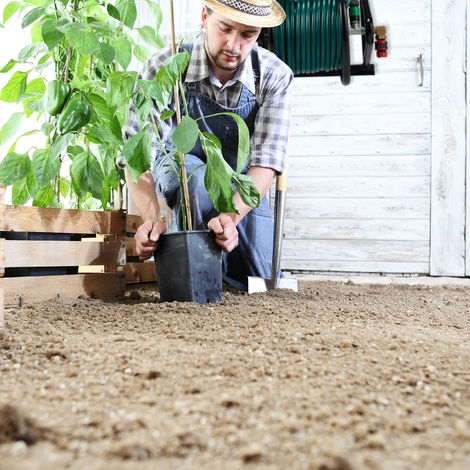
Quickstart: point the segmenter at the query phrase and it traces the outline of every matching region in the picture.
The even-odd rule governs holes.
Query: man
[[[193,119],[229,111],[238,114],[245,120],[251,135],[247,174],[251,176],[262,198],[260,206],[251,210],[235,192],[234,200],[239,214],[217,213],[208,197],[204,184],[205,167],[200,167],[206,160],[199,142],[186,157],[187,172],[192,174],[189,185],[194,211],[195,229],[209,228],[215,232],[217,244],[224,250],[224,280],[237,288],[246,289],[248,276],[270,277],[271,273],[273,222],[266,195],[277,173],[283,173],[290,121],[292,71],[273,54],[258,46],[256,42],[262,27],[277,26],[285,20],[285,12],[275,0],[203,0],[202,20],[203,30],[190,48],[191,58],[183,81],[189,114]],[[152,150],[152,169],[141,175],[136,185],[127,177],[130,194],[144,221],[135,236],[137,252],[141,259],[148,259],[155,251],[159,237],[167,229],[162,221],[156,192],[161,194],[170,208],[174,209],[176,214],[180,212],[179,186],[175,176],[166,168],[167,160],[156,144]],[[218,136],[222,143],[224,157],[231,166],[236,162],[237,140],[233,138],[235,124],[233,118],[224,116],[199,121],[200,125]],[[167,49],[152,56],[144,66],[140,78],[152,80],[165,59],[171,55],[171,51]],[[174,120],[161,121],[155,107],[153,114],[160,126],[162,140],[171,149],[171,133],[175,125]],[[140,130],[132,106],[129,120],[123,135],[128,138]],[[174,110],[174,101],[169,108]]]

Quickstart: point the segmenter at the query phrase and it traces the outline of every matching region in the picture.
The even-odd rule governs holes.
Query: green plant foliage
[[[20,17],[21,27],[30,29],[31,42],[0,68],[0,72],[9,76],[0,93],[0,100],[22,106],[21,111],[5,117],[0,132],[0,145],[15,139],[8,153],[0,156],[0,183],[12,186],[12,199],[15,204],[25,204],[32,200],[34,205],[60,207],[59,200],[68,199],[73,207],[94,208],[112,208],[113,191],[123,186],[123,172],[116,166],[116,158],[123,154],[134,183],[150,166],[151,145],[158,145],[160,133],[152,111],[155,103],[163,120],[172,118],[174,113],[168,109],[176,84],[181,88],[181,78],[190,58],[186,50],[167,59],[152,81],[137,80],[137,71],[128,70],[133,57],[143,62],[159,47],[164,46],[158,31],[162,22],[162,11],[156,1],[145,0],[153,15],[153,24],[134,29],[137,17],[136,0],[26,0],[5,2],[1,17],[6,24],[15,14]],[[185,115],[173,135],[174,151],[167,155],[169,167],[181,182],[182,160],[180,155],[190,152],[199,138],[207,157],[206,186],[217,210],[221,212],[237,212],[233,200],[234,184],[246,203],[252,206],[259,204],[259,195],[251,179],[241,173],[245,166],[249,150],[249,132],[240,116],[229,113],[237,123],[239,138],[238,162],[236,172],[223,159],[220,141],[214,135],[201,133],[195,120]],[[140,131],[124,143],[121,130],[126,123],[131,99],[135,105]],[[15,152],[18,139],[37,133],[44,140],[43,145],[36,146],[23,153]],[[19,135],[24,118],[35,119],[36,128]],[[64,162],[70,167],[70,179],[60,173]],[[148,47],[135,43],[136,32]]]

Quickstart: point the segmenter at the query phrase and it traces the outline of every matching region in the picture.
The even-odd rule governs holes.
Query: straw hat
[[[272,27],[280,25],[285,19],[286,15],[279,3],[274,0],[203,0],[203,3],[208,7],[231,20],[245,25],[259,27]]]

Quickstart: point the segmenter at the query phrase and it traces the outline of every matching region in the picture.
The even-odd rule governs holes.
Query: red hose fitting
[[[374,32],[376,36],[375,45],[376,54],[378,58],[384,58],[388,56],[388,45],[386,39],[386,27],[384,26],[374,27]]]

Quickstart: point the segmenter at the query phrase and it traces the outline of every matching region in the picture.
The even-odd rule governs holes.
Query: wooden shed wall
[[[431,0],[372,0],[371,5],[375,25],[386,25],[388,33],[389,55],[387,59],[374,59],[377,75],[352,77],[351,85],[344,87],[338,78],[295,78],[291,157],[283,261],[283,268],[309,271],[419,273],[429,273],[430,226],[431,124]],[[424,74],[422,78],[419,60],[420,55],[423,59]]]

